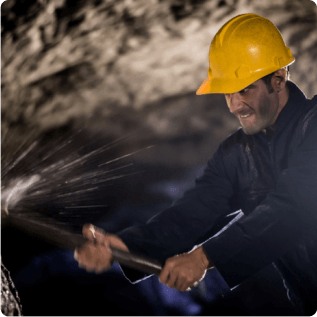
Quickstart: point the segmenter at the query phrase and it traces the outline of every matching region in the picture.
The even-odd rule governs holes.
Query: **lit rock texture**
[[[316,63],[317,55],[317,6],[311,0],[282,0],[276,1],[242,0],[28,0],[6,0],[2,7],[2,131],[15,126],[28,128],[33,127],[41,131],[71,123],[80,125],[84,117],[91,129],[116,137],[145,126],[155,138],[172,138],[194,134],[213,133],[214,144],[238,127],[238,123],[228,112],[221,96],[196,96],[195,91],[207,76],[209,44],[217,31],[227,20],[237,15],[250,12],[264,16],[277,25],[297,60],[291,67],[291,79],[297,83],[309,97],[313,97],[317,75]]]

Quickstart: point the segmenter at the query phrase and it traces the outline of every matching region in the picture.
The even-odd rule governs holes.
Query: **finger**
[[[186,283],[185,277],[183,277],[181,272],[178,272],[174,281],[174,286],[172,287],[178,290],[181,290],[182,285]],[[172,283],[173,280],[172,279],[174,275],[173,273],[173,276],[170,276],[170,281],[169,279],[168,283]]]
[[[95,232],[104,236],[108,234],[101,228],[94,226]]]
[[[183,292],[190,291],[191,291],[193,286],[188,284],[189,283],[185,283],[178,289]]]
[[[99,265],[99,264],[107,269],[111,267],[113,262],[112,253],[112,252],[109,246],[105,245],[103,245],[99,247],[100,253],[99,251],[100,257],[97,261],[97,265]]]
[[[182,291],[191,291],[192,289],[192,288],[196,287],[199,283],[201,281],[198,281],[194,283],[190,286],[186,288],[185,286],[185,289]]]
[[[185,291],[190,285],[187,280],[186,277],[181,276],[179,275],[176,281],[175,286],[176,289],[181,291]]]
[[[95,228],[92,224],[85,224],[83,227],[82,232],[83,234],[87,239],[92,241],[95,240],[95,236],[94,232]]]
[[[167,279],[166,285],[170,288],[178,289],[176,287],[177,280],[178,278],[178,274],[174,273],[175,272],[170,272],[169,276],[168,277],[168,281]]]
[[[74,252],[74,259],[78,262],[83,262],[84,258],[84,255],[86,251],[86,249],[85,245],[80,248],[76,248]]]
[[[106,234],[102,229],[95,227],[95,238],[97,242],[103,244],[105,243],[109,245],[109,235]]]
[[[163,284],[167,284],[166,283],[168,279],[169,273],[169,268],[165,265],[162,270],[158,278],[159,278],[159,282]]]
[[[81,248],[76,248],[74,255],[77,259],[80,264],[80,268],[85,266],[87,271],[90,272],[97,270],[97,272],[109,269],[112,265],[113,261],[112,252],[109,246],[109,242],[106,238],[104,243],[100,244],[89,241],[84,244]]]
[[[84,263],[80,262],[78,262],[78,267],[84,269],[86,268],[86,265]]]
[[[96,274],[100,274],[109,269],[111,265],[111,264],[110,262],[110,266],[106,266],[99,262],[98,263],[96,266],[95,271]]]
[[[85,267],[86,271],[90,273],[93,273],[95,271],[95,267],[93,266],[89,266],[89,265]]]
[[[97,274],[99,274],[103,273],[104,269],[101,267],[97,266],[95,270],[96,275]]]
[[[77,249],[77,253],[78,261],[82,262],[83,263],[90,263],[94,261],[96,257],[97,250],[96,247],[93,242],[87,242],[79,249]]]

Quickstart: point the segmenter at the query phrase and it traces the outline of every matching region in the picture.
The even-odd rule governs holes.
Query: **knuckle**
[[[104,233],[104,230],[102,228],[95,226],[94,225],[94,229],[96,230],[96,233]]]
[[[104,239],[101,235],[97,234],[95,234],[95,239],[97,243],[102,244],[103,244],[104,240]]]
[[[108,268],[109,270],[109,265],[99,265],[98,268],[99,271],[102,272],[107,270]]]
[[[102,255],[105,260],[109,260],[109,262],[112,257],[111,249],[108,247],[103,245],[100,249],[100,254],[102,254]]]
[[[168,258],[165,263],[166,266],[171,264],[171,258]]]
[[[171,258],[167,259],[167,260],[165,265],[169,268],[173,268],[175,265],[175,263],[173,259]]]
[[[112,265],[111,261],[109,260],[107,260],[103,262],[102,267],[109,269]]]
[[[186,277],[186,282],[190,284],[194,282],[194,279],[190,277]]]
[[[83,234],[88,233],[89,233],[91,226],[92,225],[87,223],[85,224],[84,225],[82,229]]]
[[[186,286],[182,286],[180,289],[180,291],[185,292],[188,287],[185,285]]]
[[[108,247],[109,248],[110,248],[111,242],[111,241],[108,237],[104,237],[103,240],[104,245]]]

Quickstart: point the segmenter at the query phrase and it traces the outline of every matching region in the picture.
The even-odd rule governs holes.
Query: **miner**
[[[208,77],[198,89],[197,95],[213,93],[224,94],[229,110],[240,120],[241,128],[227,138],[209,160],[203,175],[196,180],[195,187],[185,192],[182,198],[144,224],[128,228],[115,235],[106,235],[99,229],[92,233],[89,225],[84,226],[83,233],[90,241],[74,252],[80,266],[90,271],[100,272],[109,268],[113,262],[109,245],[132,252],[140,253],[158,260],[165,264],[159,276],[160,282],[183,292],[200,281],[209,269],[216,267],[231,289],[273,262],[283,279],[291,301],[296,307],[299,314],[313,314],[317,306],[317,98],[307,99],[297,85],[288,79],[288,67],[295,59],[283,40],[278,30],[269,20],[254,14],[244,14],[231,19],[217,32],[210,45]],[[241,209],[245,215],[220,234],[213,238],[209,235],[222,218]],[[131,272],[124,269],[125,274],[131,281],[135,280]]]

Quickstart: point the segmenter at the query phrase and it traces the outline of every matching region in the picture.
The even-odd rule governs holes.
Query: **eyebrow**
[[[253,88],[254,86],[255,85],[251,84],[250,85],[246,87],[239,91],[240,92],[241,92],[246,89],[249,88]]]

